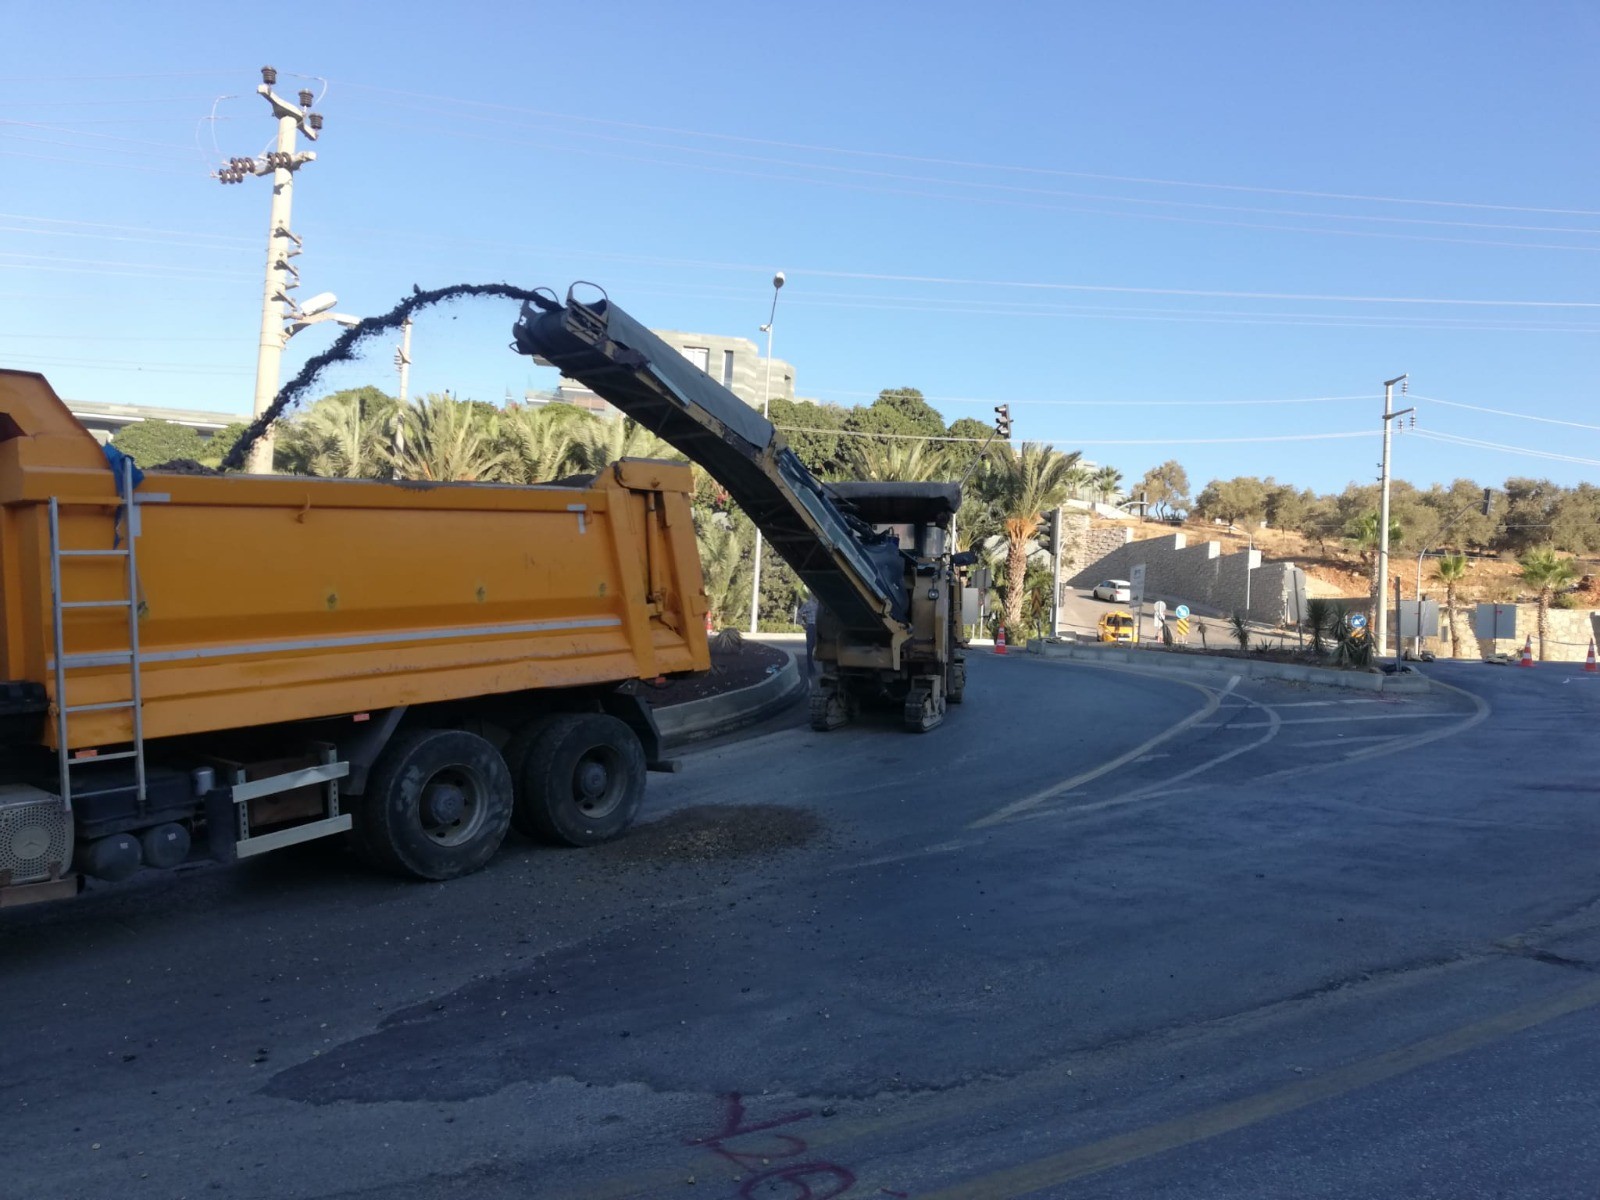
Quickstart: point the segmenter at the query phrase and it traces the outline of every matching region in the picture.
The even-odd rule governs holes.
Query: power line
[[[1587,430],[1600,431],[1600,425],[1589,424],[1538,416],[1532,414],[1479,406],[1458,402],[1423,396],[1412,396],[1415,400],[1438,404],[1450,407],[1525,420]]]
[[[76,130],[58,125],[10,119],[0,119],[0,127],[16,127],[49,132],[64,133],[74,137],[113,141],[147,147],[151,147],[187,153],[187,147],[174,144],[118,135]],[[141,124],[148,124],[148,121],[142,121]]]
[[[169,234],[180,237],[196,237],[246,243],[247,239],[233,234],[221,234],[192,230],[171,230],[153,229],[140,225],[129,225],[12,213],[0,212],[0,219],[33,222],[45,224],[157,234]]]
[[[1183,321],[1243,323],[1321,325],[1328,327],[1384,328],[1390,325],[1429,329],[1467,329],[1542,332],[1600,332],[1600,325],[1567,324],[1558,326],[1521,323],[1489,323],[1477,318],[1383,316],[1381,324],[1359,315],[1331,313],[1282,314],[1268,311],[1210,310],[1199,313],[1188,309],[1057,304],[964,306],[960,300],[928,296],[905,297],[867,293],[814,291],[794,302],[813,307],[854,307],[868,310],[1055,317],[1060,315],[1125,316],[1129,319],[1153,320],[1170,315]],[[503,241],[362,227],[349,232],[353,239],[369,236],[387,243],[402,239],[412,242],[493,246],[499,249],[542,253],[553,258],[587,258],[639,264],[724,270],[748,270],[749,266],[701,260],[680,260],[513,243]],[[143,235],[140,240],[185,245],[190,236],[246,245],[246,238],[200,231],[162,230],[95,222],[80,222],[0,212],[0,218],[129,231]],[[691,289],[675,284],[670,289],[671,295],[710,298],[730,298],[745,295],[749,289],[706,283]],[[64,231],[0,228],[0,232],[40,233],[55,236],[95,236]],[[654,283],[625,285],[638,293],[660,293],[664,288]]]
[[[83,160],[0,147],[0,155],[92,167],[103,170],[106,165],[103,161]],[[193,177],[194,172],[132,163],[118,164],[118,170],[129,170],[173,176]],[[66,143],[44,143],[66,146],[86,152],[90,152],[90,148]],[[35,142],[39,139],[28,139]]]
[[[1010,439],[1011,443],[1037,442],[1100,446],[1193,445],[1300,442],[1376,437],[1376,431],[1353,431],[1349,432],[1214,438],[1086,439],[1073,435],[1057,438]],[[944,435],[902,434],[778,425],[777,429],[787,432],[816,434],[830,436],[955,443],[983,443],[990,439]]]
[[[32,85],[77,82],[123,81],[157,79],[210,77],[225,73],[235,73],[230,70],[211,70],[175,72],[85,75],[66,75],[54,74],[34,76],[7,76],[0,80],[0,85],[28,84]]]
[[[923,397],[929,404],[964,404],[988,406],[1001,403],[1034,406],[1114,408],[1139,407],[1275,406],[1351,401],[1371,402],[1371,394],[1358,395],[1273,399],[1156,400],[1046,400],[1002,398],[983,398],[927,395]],[[822,393],[845,396],[878,396],[878,392],[823,388]]]
[[[80,268],[79,273],[125,274],[131,271],[150,273],[151,265],[142,263],[79,258],[62,258],[58,256],[26,254],[0,250],[0,258],[24,261],[20,264],[12,263],[19,269],[73,271],[73,266],[58,266],[58,264],[87,264],[88,268]],[[236,273],[175,266],[163,266],[158,274],[232,280],[240,277]],[[48,265],[33,267],[25,266],[26,262],[37,262]],[[122,272],[111,268],[126,268]]]
[[[780,158],[583,131],[547,130],[559,136],[572,136],[698,155],[732,159],[771,165],[936,185],[982,189],[1020,194],[1136,205],[1174,207],[1269,216],[1308,218],[1326,220],[1495,230],[1508,232],[1565,233],[1600,235],[1600,229],[1542,225],[1509,225],[1503,222],[1472,221],[1256,207],[1148,197],[1138,197],[919,175]],[[521,122],[465,113],[468,120],[526,130],[529,126]],[[369,123],[403,127],[397,122],[373,121]],[[531,144],[522,140],[500,139],[511,144]],[[432,106],[418,106],[421,111],[434,113]]]
[[[1144,212],[1128,212],[973,195],[956,195],[899,187],[893,187],[685,162],[680,160],[610,152],[534,139],[495,137],[452,130],[450,137],[475,139],[510,145],[557,149],[601,158],[783,183],[795,183],[876,194],[909,196],[923,199],[976,203],[1061,213],[1270,231],[1511,248],[1593,252],[1600,249],[1596,246],[1446,237],[1367,230],[1337,229],[1226,220]],[[958,181],[932,181],[955,187],[988,186]],[[399,123],[378,121],[368,123],[401,127]],[[694,153],[693,148],[674,146],[670,149]],[[1135,202],[1124,198],[1120,202]]]
[[[92,362],[68,357],[24,354],[19,357],[25,363],[53,367],[68,367],[78,370],[109,370],[123,372],[149,371],[162,374],[233,376],[246,376],[252,373],[251,368],[208,364],[97,360]]]
[[[982,170],[1098,180],[1150,186],[1162,186],[1373,203],[1577,216],[1600,217],[1600,210],[1517,205],[1297,189],[1134,176],[1023,165],[1013,165],[874,150],[866,150],[632,122],[410,91],[348,81],[344,85],[376,93],[519,113],[527,115],[645,131],[862,158],[874,158]]]
[[[1458,446],[1495,451],[1554,461],[1591,466],[1600,466],[1600,459],[1575,456],[1481,440],[1437,431],[1419,429],[1408,432],[1407,436],[1415,436],[1429,440]]]
[[[1559,301],[1367,296],[1317,293],[1285,293],[1027,281],[1012,281],[923,275],[807,269],[806,274],[832,278],[868,279],[877,281],[926,283],[944,286],[985,287],[1008,287],[1020,289],[1147,295],[1168,295],[1226,299],[1258,299],[1373,304],[1389,304],[1488,307],[1600,309],[1600,301]]]

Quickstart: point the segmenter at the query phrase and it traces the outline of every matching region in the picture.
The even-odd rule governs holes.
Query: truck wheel
[[[621,835],[632,822],[643,800],[646,777],[644,749],[633,731],[618,718],[601,714],[567,714],[529,730],[530,741],[521,755],[512,823],[522,834],[573,847],[593,846]]]
[[[395,873],[436,882],[480,870],[500,847],[512,817],[512,785],[505,761],[489,742],[474,734],[456,730],[419,730],[396,738],[385,751],[354,814],[355,843],[370,862]]]

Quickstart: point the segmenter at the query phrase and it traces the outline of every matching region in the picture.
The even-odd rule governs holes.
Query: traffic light
[[[1490,517],[1493,503],[1493,489],[1487,487],[1483,489],[1483,495],[1481,509],[1482,514],[1486,517]]]
[[[996,419],[995,426],[997,434],[1001,439],[1009,441],[1011,437],[1012,423],[1007,403],[995,406]]]

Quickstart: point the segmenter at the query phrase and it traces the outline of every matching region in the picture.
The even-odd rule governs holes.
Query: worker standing
[[[805,646],[805,671],[808,681],[813,673],[813,657],[816,644],[817,632],[816,626],[818,613],[818,603],[814,595],[808,593],[805,599],[800,606],[798,616],[804,632]]]

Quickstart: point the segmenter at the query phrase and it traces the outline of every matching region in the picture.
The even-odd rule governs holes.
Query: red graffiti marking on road
[[[722,1129],[716,1134],[686,1141],[690,1146],[702,1146],[743,1171],[756,1173],[739,1179],[738,1200],[834,1200],[849,1193],[856,1186],[856,1176],[850,1169],[833,1162],[808,1156],[808,1143],[796,1133],[775,1131],[813,1116],[808,1108],[761,1121],[748,1121],[741,1094],[728,1092],[723,1098]],[[885,1194],[902,1198],[907,1194],[880,1189]]]

